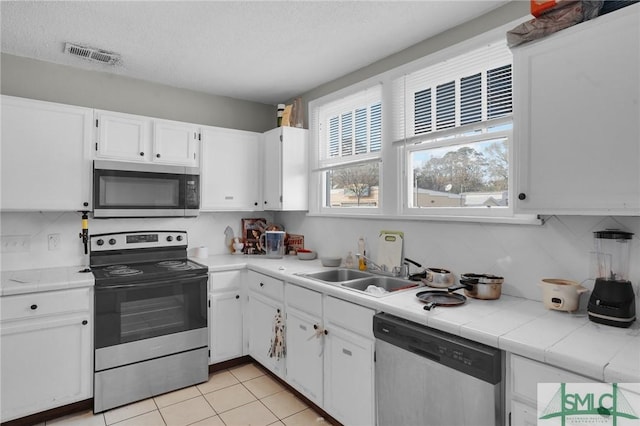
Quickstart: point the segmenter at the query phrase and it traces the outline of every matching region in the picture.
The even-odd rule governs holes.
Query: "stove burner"
[[[159,266],[172,270],[176,271],[179,270],[189,270],[193,268],[192,266],[185,261],[173,260],[169,260],[171,261],[163,261],[158,263]]]
[[[104,270],[109,271],[119,270],[123,269],[127,269],[130,268],[126,265],[111,265],[106,267],[105,266]]]
[[[109,271],[110,276],[111,275],[120,276],[127,276],[140,274],[143,272],[140,270],[126,267],[123,269],[117,269]]]

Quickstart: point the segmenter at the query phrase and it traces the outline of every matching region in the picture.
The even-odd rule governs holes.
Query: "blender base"
[[[595,283],[594,289],[589,300],[587,310],[589,319],[594,322],[617,327],[625,328],[630,327],[636,318],[635,301],[635,296],[631,282],[627,281],[612,281],[601,279],[597,279]]]

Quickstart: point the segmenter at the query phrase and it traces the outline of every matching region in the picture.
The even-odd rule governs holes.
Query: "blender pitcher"
[[[635,296],[632,285],[629,279],[629,269],[630,251],[633,233],[616,230],[594,231],[594,238],[597,266],[597,276],[588,306],[588,314],[591,321],[619,327],[629,327],[635,319]]]

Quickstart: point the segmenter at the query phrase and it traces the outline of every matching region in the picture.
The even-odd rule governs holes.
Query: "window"
[[[406,174],[406,198],[404,212],[410,214],[444,214],[460,214],[460,208],[480,210],[498,209],[509,207],[509,154],[511,142],[512,84],[512,59],[505,42],[497,42],[418,70],[400,77],[394,84],[396,103],[402,105],[404,110],[396,113],[398,117],[403,117],[405,134],[396,143],[403,142]]]
[[[375,86],[325,104],[314,109],[316,125],[311,127],[318,133],[318,156],[317,167],[313,172],[320,175],[321,184],[320,207],[326,210],[342,210],[346,208],[367,209],[379,207],[382,139],[382,106],[380,86]]]

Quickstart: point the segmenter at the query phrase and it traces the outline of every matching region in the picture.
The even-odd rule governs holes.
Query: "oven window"
[[[178,207],[180,204],[180,179],[176,177],[169,178],[157,177],[123,176],[104,175],[99,176],[99,198],[98,202],[101,207],[119,207],[123,206],[132,207]]]
[[[95,302],[96,322],[95,337],[96,349],[174,333],[206,327],[207,323],[206,295],[207,277],[180,279],[170,283],[148,284],[111,288],[95,287]]]

